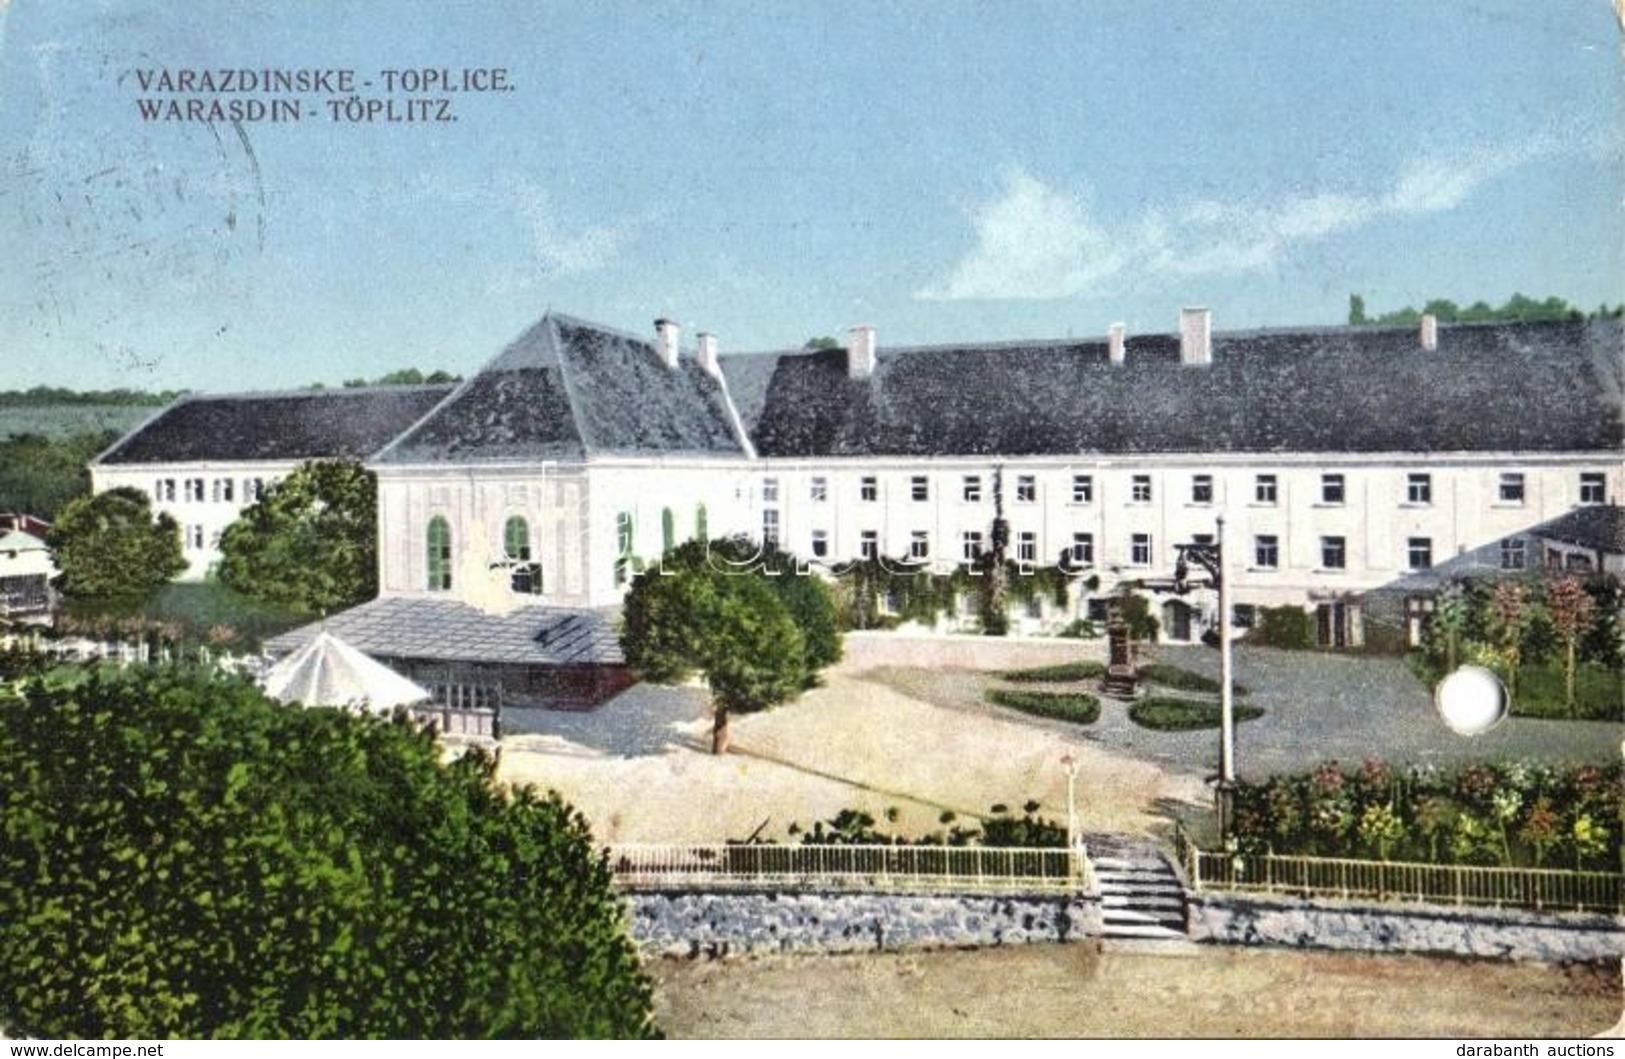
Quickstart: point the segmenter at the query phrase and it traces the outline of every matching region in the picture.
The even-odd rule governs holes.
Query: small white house
[[[40,538],[20,530],[12,530],[0,535],[0,618],[15,619],[42,618],[50,612],[52,599],[50,582],[58,573],[47,545]]]

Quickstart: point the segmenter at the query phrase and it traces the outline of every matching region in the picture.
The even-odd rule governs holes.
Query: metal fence
[[[729,844],[725,845],[615,845],[607,853],[617,884],[630,889],[804,887],[811,889],[998,891],[1042,890],[1092,892],[1093,877],[1084,848],[1005,848],[926,845],[816,845]]]
[[[1620,873],[1434,864],[1275,855],[1245,855],[1201,850],[1181,842],[1193,890],[1206,888],[1340,898],[1390,900],[1533,909],[1544,911],[1625,912]]]

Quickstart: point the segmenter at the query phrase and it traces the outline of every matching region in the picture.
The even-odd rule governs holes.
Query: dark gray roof
[[[1622,443],[1622,330],[1618,322],[1441,327],[1438,349],[1422,350],[1414,328],[1342,328],[1214,334],[1211,366],[1182,366],[1177,335],[1131,336],[1124,365],[1110,365],[1104,341],[1030,342],[879,350],[872,378],[850,380],[844,350],[730,356],[722,359],[732,395],[759,454],[770,457],[988,455],[1194,452],[1267,452],[1620,451]]]
[[[491,614],[452,600],[416,598],[386,598],[373,601],[329,617],[322,622],[298,628],[267,641],[265,650],[274,655],[286,654],[308,643],[323,628],[361,651],[380,658],[557,665],[624,664],[613,610],[577,609],[542,606],[525,607],[503,615]]]
[[[125,436],[96,460],[103,465],[207,461],[282,461],[329,457],[361,459],[372,455],[424,415],[453,389],[448,385],[422,385],[184,397]]]
[[[1565,544],[1613,554],[1625,554],[1625,508],[1617,505],[1599,505],[1578,508],[1558,518],[1537,526],[1528,531],[1528,535]]]
[[[702,370],[691,357],[682,357],[674,370],[661,363],[651,341],[551,313],[458,388],[434,414],[379,455],[379,463],[455,462],[487,460],[577,458],[592,454],[635,453],[744,454],[719,382]]]

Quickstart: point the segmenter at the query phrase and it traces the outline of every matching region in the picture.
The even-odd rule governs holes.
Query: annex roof
[[[453,600],[394,597],[375,600],[271,639],[265,647],[272,655],[298,650],[324,630],[340,638],[357,649],[378,658],[551,665],[624,664],[613,611],[542,606],[524,607],[505,614],[492,614]]]
[[[113,465],[215,461],[296,461],[323,457],[361,459],[372,455],[432,409],[453,390],[450,384],[286,391],[224,395],[191,395],[183,397],[125,436],[97,458],[96,463]]]
[[[671,369],[661,362],[652,341],[561,315],[550,313],[460,386],[437,410],[378,455],[377,464],[398,464],[541,459],[575,459],[604,454],[701,454],[744,455],[721,383],[686,355]]]
[[[1578,508],[1558,518],[1539,525],[1528,531],[1528,535],[1559,543],[1617,555],[1625,554],[1625,508],[1617,505],[1598,505]]]
[[[729,355],[721,359],[731,394],[758,452],[765,457],[1327,452],[1331,453],[1620,451],[1623,444],[1621,321],[1606,322],[1440,327],[1437,349],[1422,349],[1415,328],[1353,327],[1213,334],[1211,365],[1182,365],[1177,335],[1143,335],[1127,339],[1125,364],[1110,364],[1104,340],[1001,343],[879,349],[869,378],[848,378],[846,350]]]

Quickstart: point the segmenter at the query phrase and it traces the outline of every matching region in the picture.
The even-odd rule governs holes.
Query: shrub
[[[1129,718],[1141,727],[1162,731],[1180,731],[1221,727],[1221,709],[1219,703],[1181,698],[1149,696],[1134,702],[1129,709]],[[1238,723],[1262,716],[1264,711],[1257,707],[1235,704],[1232,711],[1234,720]]]
[[[1309,614],[1301,607],[1289,605],[1278,607],[1263,607],[1259,609],[1257,624],[1247,636],[1247,643],[1254,645],[1260,645],[1292,650],[1304,650],[1313,647],[1313,639]]]
[[[1099,701],[1095,696],[1084,693],[1051,693],[1020,690],[992,689],[986,693],[990,702],[1036,716],[1065,720],[1080,724],[1092,724],[1099,717]]]
[[[1139,667],[1139,676],[1141,680],[1177,690],[1217,694],[1222,690],[1220,681],[1181,667],[1163,663],[1153,663]],[[1246,696],[1250,691],[1244,686],[1233,683],[1233,695]]]
[[[1002,679],[1017,683],[1040,682],[1071,682],[1102,678],[1105,673],[1105,664],[1091,660],[1082,660],[1054,665],[1002,672],[997,675]]]
[[[70,688],[31,681],[0,692],[0,788],[6,796],[0,840],[0,1023],[14,1033],[51,1037],[444,1037],[649,1035],[650,993],[584,820],[557,797],[494,788],[492,759],[478,754],[444,765],[434,738],[407,723],[275,704],[248,683],[175,666],[92,673]]]

